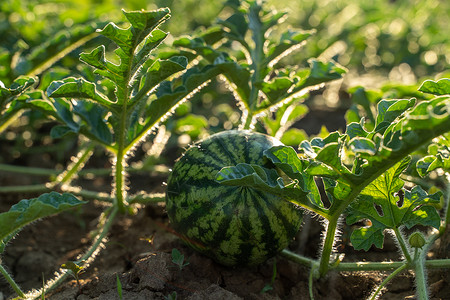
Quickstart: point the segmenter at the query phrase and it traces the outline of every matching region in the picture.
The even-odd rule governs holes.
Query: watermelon
[[[249,266],[259,264],[274,256],[287,246],[299,229],[302,221],[302,211],[293,204],[271,194],[247,187],[221,185],[215,179],[217,173],[224,167],[245,163],[256,164],[269,168],[274,168],[271,162],[264,158],[263,151],[273,146],[281,145],[281,142],[267,135],[246,131],[231,130],[216,134],[191,146],[175,164],[168,180],[166,196],[166,208],[172,227],[188,245],[226,266]]]

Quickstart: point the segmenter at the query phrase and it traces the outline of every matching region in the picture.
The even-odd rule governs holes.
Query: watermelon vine
[[[76,277],[91,264],[106,244],[109,233],[119,215],[133,214],[144,204],[164,202],[171,227],[183,242],[222,265],[233,267],[258,265],[279,254],[308,267],[311,299],[314,281],[332,271],[387,271],[391,272],[372,293],[371,299],[378,298],[387,283],[406,270],[414,271],[418,299],[429,299],[427,270],[431,268],[450,268],[450,259],[430,259],[427,255],[438,240],[448,233],[450,218],[449,194],[450,166],[450,79],[428,80],[414,93],[415,98],[395,99],[357,87],[348,90],[353,102],[346,115],[347,122],[345,132],[322,132],[318,137],[309,137],[299,129],[290,127],[308,113],[308,107],[303,104],[310,92],[325,88],[325,83],[343,78],[347,70],[333,60],[313,59],[291,62],[290,55],[306,46],[316,31],[285,27],[286,13],[273,10],[259,0],[231,0],[224,3],[224,16],[207,29],[185,36],[171,38],[159,27],[170,18],[170,10],[166,8],[150,11],[122,11],[128,25],[97,21],[64,31],[24,56],[20,50],[11,54],[11,72],[23,74],[4,83],[0,81],[0,134],[7,132],[19,120],[31,123],[27,118],[35,117],[42,123],[51,121],[48,138],[65,141],[72,136],[70,147],[75,147],[78,152],[63,168],[47,169],[22,167],[11,164],[0,164],[1,171],[49,176],[48,183],[0,187],[0,193],[42,193],[38,197],[22,200],[0,215],[0,255],[23,228],[38,220],[86,204],[88,198],[102,202],[97,225],[90,235],[91,241],[87,249],[72,261],[63,263],[52,279],[39,290],[23,291],[1,263],[0,271],[19,298],[42,298],[72,274]],[[192,141],[202,135],[197,127],[208,126],[206,119],[198,115],[179,120],[179,109],[190,110],[183,104],[217,78],[216,84],[226,86],[237,102],[236,121],[220,132],[206,136],[189,146],[170,171],[168,166],[161,167],[158,156],[179,127],[193,127]],[[352,227],[350,242],[354,249],[367,251],[373,247],[382,248],[387,231],[395,237],[402,258],[394,262],[346,262],[344,256],[335,249],[342,220]],[[316,216],[324,226],[321,250],[317,258],[305,257],[285,249],[300,230],[304,213]],[[166,193],[149,194],[143,191],[131,195],[128,174],[135,171],[158,172],[168,176]],[[111,189],[104,194],[74,185],[77,177],[91,178],[106,174],[112,177]],[[78,55],[82,63],[71,70],[54,70],[49,68],[89,41],[95,47]],[[85,170],[86,164],[98,151],[111,157],[113,168]],[[172,249],[172,259],[181,272],[188,264],[178,249]],[[427,186],[419,178],[439,173],[438,188]],[[141,151],[147,156],[136,164],[128,165],[136,152]],[[62,143],[61,153],[70,148]],[[272,282],[277,278],[274,264]],[[152,151],[143,149],[151,143]]]

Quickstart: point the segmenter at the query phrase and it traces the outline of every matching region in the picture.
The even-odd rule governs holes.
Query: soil
[[[309,299],[308,280],[308,269],[279,255],[256,267],[242,268],[231,268],[222,266],[186,246],[170,229],[170,224],[164,209],[164,203],[149,205],[137,211],[134,216],[119,216],[112,228],[105,246],[91,266],[77,280],[70,278],[54,291],[46,294],[47,299],[120,299],[117,279],[121,282],[123,299],[268,299]],[[7,247],[2,257],[3,263],[25,291],[41,287],[43,280],[49,280],[62,263],[74,259],[90,245],[90,231],[94,229],[103,206],[93,201],[77,210],[63,213],[43,220],[25,228]],[[313,289],[314,299],[366,299],[375,288],[386,278],[387,274],[379,272],[330,272],[327,277],[314,282]],[[400,259],[394,242],[388,237],[382,250],[373,248],[370,252],[356,251],[348,244],[348,229],[343,227],[342,242],[336,246],[339,252],[345,254],[345,261],[379,261]],[[322,226],[318,220],[306,216],[302,229],[290,246],[290,250],[309,257],[318,257]],[[411,272],[404,272],[389,284],[381,299],[414,299],[414,281]],[[446,270],[429,270],[428,278],[431,299],[450,299],[450,273]],[[136,174],[129,179],[134,188],[152,186],[151,192],[163,192],[164,176],[149,177],[144,174]],[[45,179],[36,177],[31,179],[23,176],[0,173],[0,185],[7,185],[35,183]],[[0,212],[6,211],[21,199],[38,196],[25,194],[0,194]],[[449,257],[449,239],[448,234],[430,254],[434,257]],[[110,185],[109,178],[105,177],[90,181],[90,189],[107,190]],[[14,297],[14,293],[5,280],[0,280],[0,300]],[[172,262],[172,251],[175,247],[183,254],[187,265],[182,268]],[[35,165],[44,163],[35,159],[20,161],[21,165]]]

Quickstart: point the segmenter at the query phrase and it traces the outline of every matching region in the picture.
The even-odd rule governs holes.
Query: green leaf
[[[329,81],[339,79],[347,70],[333,62],[324,62],[316,60],[310,60],[310,69],[305,69],[297,72],[292,81],[291,87],[287,88],[287,80],[283,78],[280,83],[275,82],[271,84],[266,84],[256,83],[256,86],[264,87],[268,93],[268,97],[270,101],[262,101],[258,106],[258,112],[269,111],[277,106],[280,101],[285,101],[291,98],[295,98],[305,94],[310,91]]]
[[[190,50],[194,52],[196,56],[200,55],[211,63],[213,63],[219,57],[223,55],[222,53],[206,43],[204,39],[200,37],[195,37],[185,36],[178,39],[173,42],[173,46],[181,48],[185,48]]]
[[[259,82],[255,84],[267,97],[270,103],[277,103],[280,99],[284,99],[284,95],[286,94],[293,84],[292,80],[286,77],[277,77],[269,81]]]
[[[289,54],[294,50],[305,43],[307,39],[315,33],[314,29],[309,31],[296,30],[289,29],[282,34],[280,40],[276,43],[270,43],[268,47],[267,55],[264,63],[271,66],[275,65],[279,60]]]
[[[375,105],[380,101],[382,97],[382,93],[377,91],[367,90],[363,87],[357,86],[349,89],[349,93],[351,94],[351,98],[352,102],[355,106],[358,106],[357,111],[361,110],[363,115],[366,117],[371,124],[375,124],[375,120],[374,116],[375,112]],[[359,122],[360,117],[357,121]]]
[[[306,80],[301,84],[304,86],[310,86],[326,82],[333,80],[339,79],[343,76],[341,75],[346,73],[346,69],[344,67],[340,66],[336,63],[332,62],[324,62],[317,60],[313,59],[309,61],[311,66],[310,68],[311,70],[309,75]]]
[[[110,39],[120,47],[114,51],[120,61],[119,65],[109,62],[105,57],[105,47],[101,45],[89,53],[84,53],[80,55],[81,60],[94,67],[97,68],[96,73],[108,78],[117,85],[116,94],[118,104],[122,104],[122,101],[130,95],[123,94],[128,91],[126,87],[132,84],[144,64],[147,60],[151,50],[158,46],[168,34],[155,29],[169,17],[169,9],[166,8],[153,11],[137,11],[129,12],[123,11],[124,15],[130,21],[131,26],[125,29],[119,27],[113,23],[108,24],[98,32]]]
[[[168,33],[156,29],[149,34],[149,35],[144,41],[142,47],[138,51],[133,57],[133,70],[131,70],[131,74],[135,74],[138,69],[146,62],[153,49],[154,49],[162,43],[166,37],[167,37]]]
[[[229,29],[229,34],[233,37],[239,40],[244,40],[246,34],[249,26],[244,14],[242,12],[238,11],[225,20],[219,20],[219,22],[218,23]]]
[[[174,248],[172,250],[172,262],[178,266],[181,271],[185,266],[189,265],[189,262],[184,262],[184,257],[178,249]]]
[[[88,202],[78,200],[75,196],[67,193],[61,194],[54,192],[40,195],[38,198],[21,200],[21,201],[11,207],[9,211],[0,214],[0,239],[4,244],[9,239],[11,234],[15,233],[22,228],[30,223],[45,217],[62,212],[62,211],[79,206]]]
[[[95,32],[96,29],[105,25],[105,21],[94,21],[79,25],[75,24],[68,27],[64,26],[65,29],[52,34],[40,43],[37,47],[33,47],[27,55],[19,58],[19,61],[15,68],[15,74],[30,74],[39,75],[60,60],[65,57],[73,51],[83,45],[90,40],[98,36]],[[48,33],[53,32],[52,28]]]
[[[10,102],[31,87],[37,82],[37,78],[31,77],[21,76],[14,81],[8,89],[2,83],[0,86],[0,111],[1,113],[6,106],[6,104]]]
[[[293,203],[300,205],[309,205],[309,201],[307,197],[308,192],[301,189],[301,188],[295,181],[285,185],[283,178],[280,177],[275,169],[270,169],[257,165],[242,163],[240,163],[235,166],[224,167],[216,174],[216,181],[223,185],[238,186],[257,189],[264,192],[273,194]]]
[[[436,139],[434,143],[428,146],[428,155],[418,160],[416,164],[416,169],[420,176],[423,177],[427,175],[430,172],[439,168],[441,168],[445,171],[450,170],[450,140],[448,139],[449,135]]]
[[[292,147],[284,146],[276,146],[264,151],[264,155],[277,167],[288,176],[291,180],[295,182],[301,190],[308,193],[305,204],[312,205],[323,208],[323,205],[319,191],[313,177],[305,170],[311,167],[309,160],[300,159],[297,153]]]
[[[84,126],[86,126],[88,132],[92,133],[94,137],[106,144],[109,145],[113,143],[113,136],[109,127],[106,122],[105,117],[107,111],[103,108],[99,106],[94,103],[86,101],[77,101],[74,106],[73,111],[83,120],[86,125],[82,125],[84,130]]]
[[[425,245],[426,241],[422,233],[418,232],[413,232],[415,233],[411,234],[408,240],[409,244],[414,248],[421,248]]]
[[[353,152],[360,153],[364,152],[370,155],[375,155],[377,151],[377,149],[376,145],[371,139],[355,137],[349,143],[349,145]]]
[[[387,128],[391,125],[394,120],[402,114],[408,109],[414,106],[415,102],[415,98],[408,100],[404,99],[400,100],[381,100],[378,104],[378,114],[376,120],[375,127],[374,131],[383,134]]]
[[[355,137],[360,137],[364,138],[368,136],[369,132],[366,131],[364,127],[364,119],[361,119],[359,123],[353,122],[347,125],[346,131],[346,135],[348,135],[350,139],[357,138]]]
[[[185,57],[181,57],[173,57],[167,60],[157,60],[151,65],[143,76],[144,84],[132,101],[137,101],[152,90],[162,81],[166,79],[170,76],[185,69],[187,65],[187,60]]]
[[[304,130],[296,128],[291,128],[287,130],[286,130],[282,136],[281,138],[281,142],[286,145],[292,146],[296,146],[300,144],[300,143],[308,138],[307,134]]]
[[[437,81],[428,80],[424,81],[420,87],[419,86],[419,91],[436,95],[449,95],[450,93],[450,79],[446,78],[444,78]]]
[[[426,204],[435,203],[439,203],[441,192],[429,195],[418,186],[415,187],[410,191],[403,189],[403,182],[399,177],[402,172],[406,169],[411,159],[407,157],[395,165],[369,184],[361,193],[356,201],[351,204],[348,211],[347,223],[351,225],[359,221],[367,219],[371,221],[371,225],[367,227],[359,228],[353,231],[351,238],[352,243],[355,249],[368,251],[372,244],[378,247],[382,247],[385,229],[397,229],[401,226],[405,226],[411,228],[416,225],[431,226],[435,228],[439,228],[440,222],[440,218],[435,208]]]
[[[109,108],[113,102],[112,102],[104,95],[97,91],[95,84],[87,81],[83,78],[78,78],[70,77],[60,81],[53,81],[47,90],[47,94],[51,97],[63,97],[79,99],[88,99],[96,102],[104,106]]]
[[[307,135],[303,131],[292,129],[288,138],[286,135],[286,131],[290,127],[297,121],[306,115],[308,111],[308,107],[305,105],[295,103],[300,99],[296,99],[290,103],[286,102],[275,112],[262,117],[261,120],[265,127],[269,135],[273,136],[279,139],[284,139],[289,140],[289,145],[298,145],[302,140],[306,139]],[[294,135],[298,132],[298,136]],[[298,142],[294,142],[295,139]]]

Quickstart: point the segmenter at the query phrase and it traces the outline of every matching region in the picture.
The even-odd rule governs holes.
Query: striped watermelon
[[[216,175],[224,166],[233,166],[239,163],[248,163],[271,167],[271,163],[263,157],[263,151],[273,146],[282,144],[278,140],[263,134],[235,130],[222,132],[212,136],[191,146],[176,163],[168,180],[166,199],[166,209],[173,228],[182,238],[190,246],[220,263],[228,266],[247,265],[256,265],[275,255],[286,247],[298,230],[302,220],[302,211],[290,203],[276,196],[246,187],[230,186],[221,185],[214,180]]]

